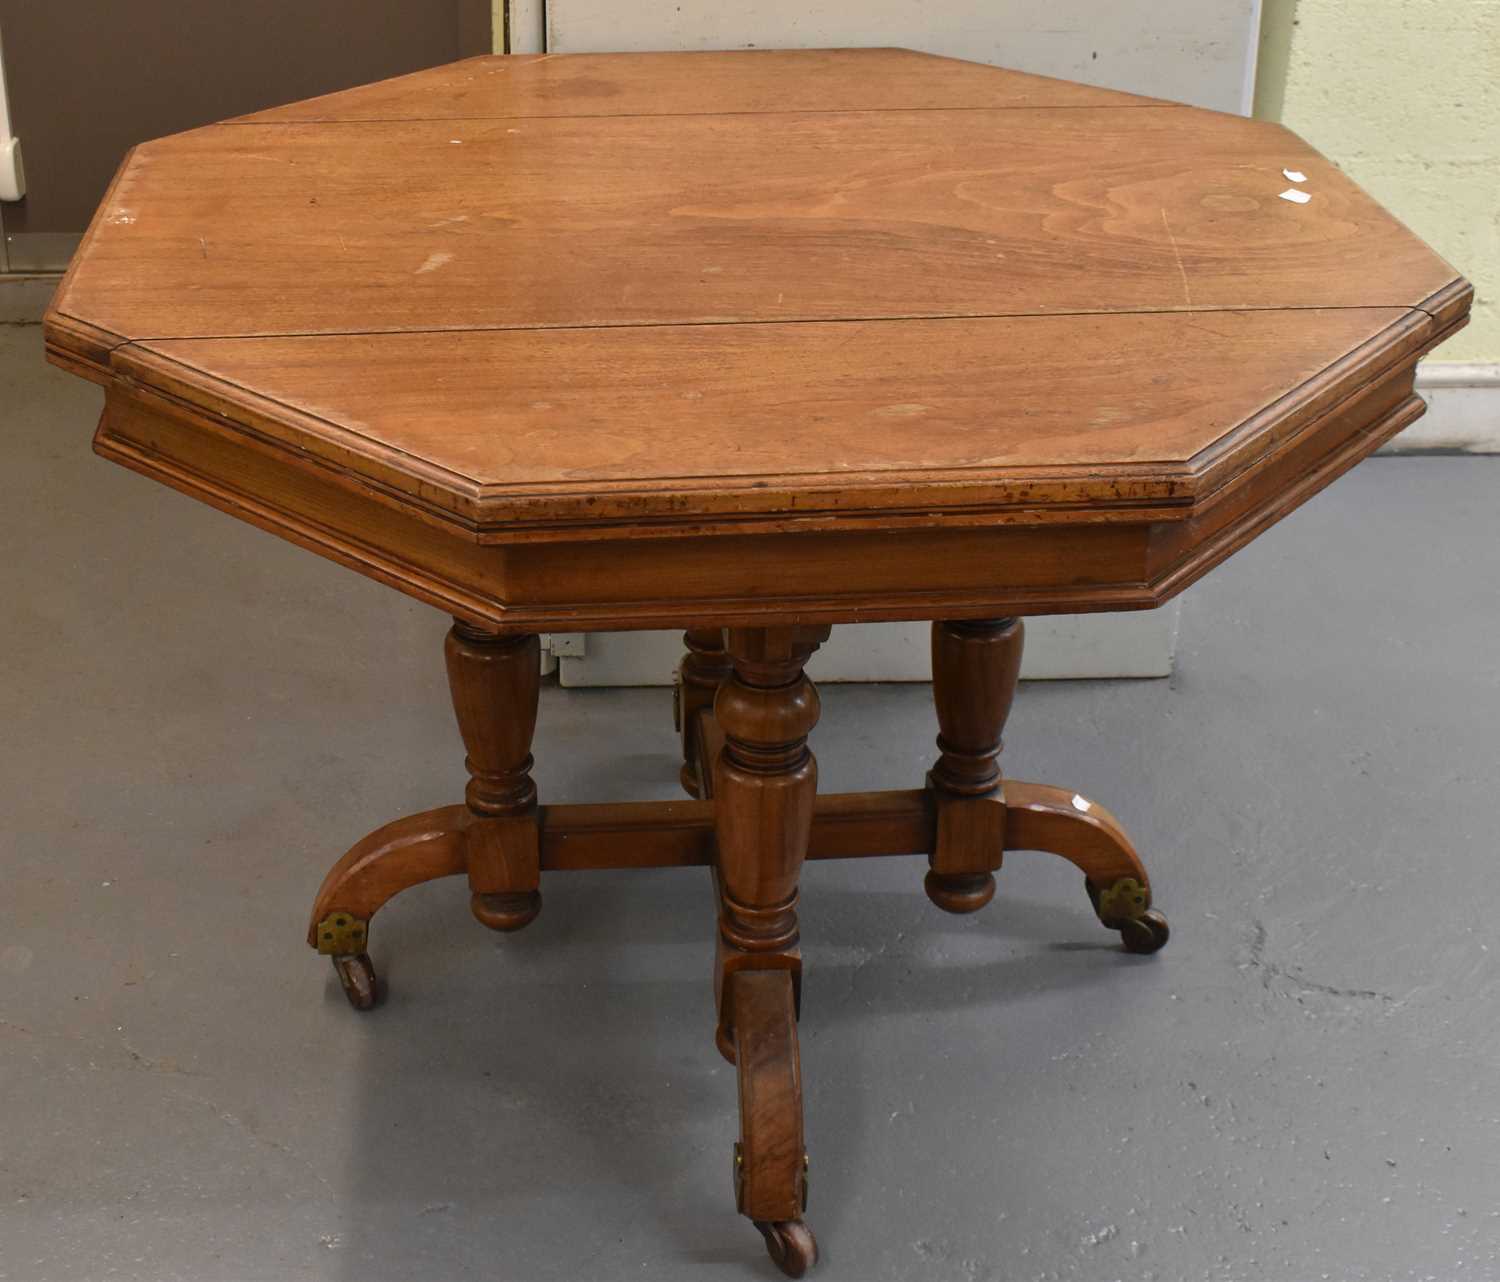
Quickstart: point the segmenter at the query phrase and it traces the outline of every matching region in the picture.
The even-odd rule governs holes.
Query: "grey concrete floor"
[[[461,753],[445,702],[437,613],[101,461],[87,450],[98,392],[43,366],[38,328],[0,325],[0,666],[0,1278],[30,1282],[314,1282],[774,1278],[754,1233],[730,1208],[735,1079],[712,1048],[710,891],[700,872],[554,875],[538,923],[512,938],[473,924],[456,880],[410,891],[377,918],[372,948],[392,988],[382,1009],[356,1016],[301,933],[320,876],[345,847],[384,820],[461,796]],[[1190,592],[1174,679],[1023,686],[1007,737],[1012,775],[1072,786],[1117,810],[1146,855],[1175,936],[1158,958],[1129,958],[1095,922],[1072,868],[1043,855],[1013,856],[991,908],[971,919],[943,916],[920,893],[920,859],[814,865],[804,876],[804,1055],[814,1223],[828,1280],[1500,1279],[1500,1114],[1495,801],[1500,752],[1500,459],[1408,458],[1368,462]],[[546,799],[674,796],[675,746],[664,692],[545,691],[535,773]],[[829,687],[814,743],[826,789],[914,786],[933,751],[927,689]]]

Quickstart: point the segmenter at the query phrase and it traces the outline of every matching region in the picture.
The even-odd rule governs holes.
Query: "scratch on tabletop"
[[[1161,210],[1161,219],[1173,251],[1174,258],[1181,281],[1184,294],[1184,302],[1191,307],[1192,302],[1188,278],[1178,245],[1169,223],[1167,213],[1164,206]]]

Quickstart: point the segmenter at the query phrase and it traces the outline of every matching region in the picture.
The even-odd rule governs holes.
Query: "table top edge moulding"
[[[1091,520],[1088,507],[1052,524],[934,524],[926,514],[898,514],[789,529],[783,520],[708,535],[690,528],[601,530],[564,540],[478,542],[428,513],[385,507],[367,481],[288,461],[288,453],[177,407],[111,392],[95,443],[99,453],[473,622],[508,631],[661,628],[712,618],[743,625],[973,617],[1149,607],[1160,604],[1416,419],[1423,404],[1410,390],[1411,371],[1399,369],[1336,403],[1183,518]],[[775,573],[787,563],[797,566],[794,577]]]
[[[1412,361],[1446,334],[1426,310],[1371,307],[1279,316],[1265,313],[1219,313],[1215,328],[1198,314],[1158,313],[1137,318],[1135,356],[1158,349],[1171,364],[1171,387],[1154,375],[1111,391],[1157,433],[1149,456],[1133,460],[1078,437],[1065,405],[1053,416],[1046,392],[1085,377],[1109,332],[1081,336],[1079,318],[1015,318],[914,322],[898,326],[824,322],[773,327],[685,326],[643,336],[635,329],[137,342],[113,349],[110,369],[128,394],[210,414],[223,426],[285,451],[289,460],[343,471],[390,503],[408,505],[487,543],[592,538],[611,530],[633,536],[843,528],[885,517],[928,524],[1037,523],[1074,519],[1085,506],[1091,520],[1185,519],[1229,480],[1288,439],[1327,419],[1329,408]],[[420,406],[396,406],[391,384],[411,368],[468,370],[469,383],[450,401],[441,387],[421,388]],[[912,399],[894,402],[870,371],[899,344],[924,358],[904,384]],[[797,471],[776,470],[777,459],[795,460],[796,435],[809,420],[840,447],[830,467],[813,454]],[[681,409],[663,449],[646,429],[660,407],[649,385],[673,371]],[[1303,356],[1302,381],[1281,391],[1279,364],[1252,369],[1259,333],[1276,336],[1269,360]],[[568,404],[568,386],[602,365],[608,377],[628,364],[643,387],[606,388],[596,379]],[[966,437],[1002,438],[1007,457],[965,454]],[[862,433],[893,422],[914,427],[896,442],[890,430],[871,450]],[[406,437],[429,422],[443,425],[420,454]],[[840,398],[817,398],[817,378],[839,375]],[[647,443],[621,459],[619,435],[630,427]],[[712,368],[712,387],[688,361],[673,364],[685,351]],[[1239,383],[1227,384],[1219,370],[1237,356]],[[1191,416],[1213,404],[1216,416],[1201,431]],[[1174,414],[1185,430],[1171,439],[1165,429]],[[829,366],[835,350],[849,358],[847,370]],[[1007,413],[1006,394],[1025,408]],[[1320,348],[1320,322],[1332,335]]]

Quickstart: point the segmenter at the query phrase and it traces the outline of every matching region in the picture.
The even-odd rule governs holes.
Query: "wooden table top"
[[[480,546],[720,536],[1193,520],[1294,448],[1321,459],[1413,412],[1409,375],[1416,358],[1464,322],[1472,292],[1458,274],[1316,152],[1280,126],[899,49],[479,58],[180,134],[136,148],[123,165],[47,317],[51,357],[113,389],[101,448],[148,406],[192,419],[204,433]],[[224,474],[136,431],[124,460],[226,507]],[[1405,392],[1340,418],[1338,407],[1405,377]],[[285,511],[270,482],[234,502]]]

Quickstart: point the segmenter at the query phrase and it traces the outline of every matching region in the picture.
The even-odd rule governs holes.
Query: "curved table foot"
[[[815,1240],[801,1217],[806,1208],[808,1161],[804,1146],[800,1068],[792,971],[785,969],[740,970],[728,977],[739,1088],[740,1138],[734,1152],[734,1178],[737,1209],[752,1220],[765,1238],[770,1256],[787,1275],[799,1278],[818,1258]]]
[[[314,949],[333,958],[333,965],[351,1005],[360,1010],[371,1009],[377,996],[375,973],[367,951],[370,919],[385,902],[405,889],[436,878],[463,873],[466,868],[466,830],[472,819],[466,806],[454,805],[419,813],[385,825],[355,844],[327,873],[314,902],[307,940]]]
[[[1105,926],[1120,932],[1127,952],[1154,954],[1167,943],[1170,931],[1163,915],[1151,907],[1151,888],[1144,865],[1121,825],[1106,808],[1061,788],[1032,783],[1006,782],[1005,848],[1049,851],[1069,860],[1084,873],[1086,888],[1097,915]]]

